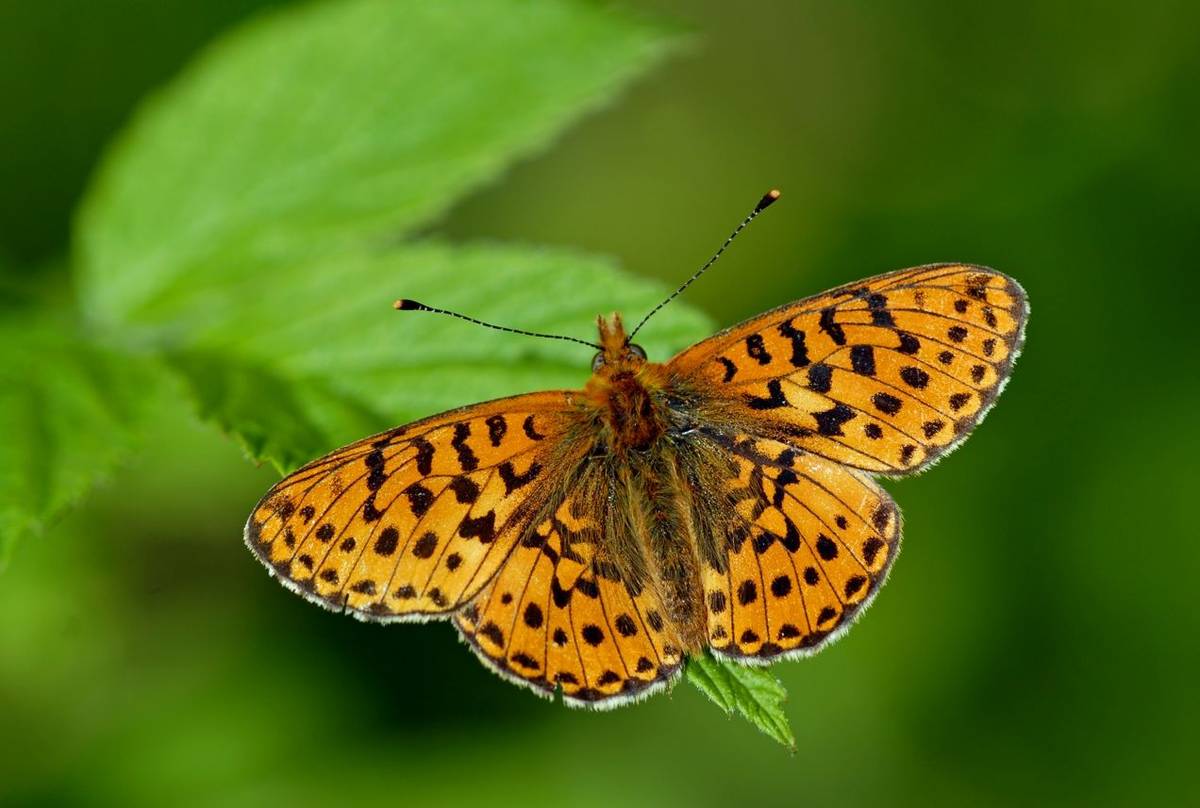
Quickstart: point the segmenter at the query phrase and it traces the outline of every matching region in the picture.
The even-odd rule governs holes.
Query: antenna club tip
[[[781,191],[777,189],[770,189],[761,199],[755,207],[755,214],[759,213],[779,199],[781,195]]]
[[[397,310],[420,310],[426,308],[424,305],[414,300],[408,299],[397,299],[393,304],[393,308]]]

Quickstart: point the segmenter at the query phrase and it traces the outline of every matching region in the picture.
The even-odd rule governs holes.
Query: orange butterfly
[[[942,263],[886,274],[780,307],[713,336],[662,364],[651,362],[626,334],[619,316],[599,320],[600,339],[591,377],[583,390],[532,393],[464,407],[366,438],[302,467],[275,486],[253,510],[245,533],[247,545],[287,587],[324,606],[377,622],[449,618],[486,665],[506,678],[573,706],[610,707],[650,694],[675,680],[687,656],[708,647],[718,656],[756,665],[815,652],[849,627],[882,585],[900,544],[900,512],[871,475],[898,476],[922,470],[963,441],[999,395],[1022,344],[1027,298],[1016,281],[985,267]],[[744,226],[779,196],[772,191],[679,293],[710,266]],[[410,301],[396,307],[450,313]]]

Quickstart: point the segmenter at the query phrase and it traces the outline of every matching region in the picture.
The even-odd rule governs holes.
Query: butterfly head
[[[620,314],[614,313],[610,318],[598,317],[599,339],[601,350],[594,356],[592,370],[597,373],[604,372],[611,373],[634,370],[646,362],[647,357],[645,351],[638,345],[629,343]]]

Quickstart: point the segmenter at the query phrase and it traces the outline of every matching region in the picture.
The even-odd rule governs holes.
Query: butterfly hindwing
[[[704,566],[703,581],[709,645],[717,653],[751,662],[767,662],[790,652],[814,653],[870,601],[883,582],[900,545],[899,512],[889,496],[865,474],[769,439],[709,433],[704,439],[721,451],[721,471],[707,474],[708,478],[724,477],[718,484],[728,505],[722,522],[707,528],[726,537],[725,555]]]
[[[742,323],[678,354],[667,366],[684,384],[703,392],[716,419],[781,440],[849,466],[887,475],[913,473],[956,446],[980,421],[1006,381],[1021,344],[1027,311],[1024,291],[1013,279],[984,267],[951,264],[928,266],[887,274],[790,304]]]
[[[549,696],[559,687],[568,705],[604,708],[650,694],[678,676],[682,662],[681,646],[653,589],[626,581],[613,562],[602,531],[604,499],[594,496],[595,487],[582,484],[575,486],[552,516],[529,532],[493,581],[455,619],[461,634],[485,663],[502,675]]]
[[[572,424],[567,394],[550,392],[519,396],[460,409],[362,440],[301,468],[277,484],[257,505],[246,527],[246,543],[291,588],[324,605],[374,619],[394,619],[451,612],[468,602],[501,567],[527,524],[554,495],[561,468],[573,460],[567,435]]]

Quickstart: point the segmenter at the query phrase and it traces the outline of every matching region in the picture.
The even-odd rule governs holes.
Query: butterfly
[[[920,472],[959,445],[982,419],[1007,381],[1023,342],[1027,296],[1016,281],[989,268],[965,264],[934,264],[880,275],[776,308],[705,339],[663,363],[650,361],[618,316],[600,319],[592,376],[582,390],[538,392],[462,407],[360,440],[300,468],[273,487],[252,511],[244,534],[250,549],[284,585],[318,604],[367,620],[389,622],[449,619],[485,665],[505,678],[572,706],[608,708],[654,693],[677,679],[688,656],[708,649],[718,657],[755,665],[815,653],[849,628],[883,585],[901,544],[900,512],[876,479]],[[677,294],[710,266],[746,224],[779,195],[772,191]],[[470,318],[407,300],[396,305]]]

